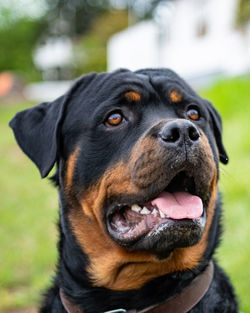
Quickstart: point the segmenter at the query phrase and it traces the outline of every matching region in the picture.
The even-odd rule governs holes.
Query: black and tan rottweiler
[[[54,179],[58,185],[60,201],[59,244],[59,260],[52,288],[47,292],[40,313],[51,313],[144,312],[165,313],[202,312],[237,312],[237,302],[230,281],[212,257],[219,243],[221,232],[221,205],[217,187],[219,176],[219,161],[226,164],[228,160],[222,141],[220,116],[210,103],[200,97],[175,73],[167,69],[146,69],[133,72],[121,69],[112,73],[91,74],[81,77],[67,93],[53,102],[47,102],[18,113],[10,123],[17,141],[23,150],[37,166],[43,178],[47,176],[56,162],[57,169]]]

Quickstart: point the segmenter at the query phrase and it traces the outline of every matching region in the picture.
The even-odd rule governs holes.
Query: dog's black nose
[[[159,134],[159,138],[165,143],[169,144],[180,145],[184,144],[184,142],[186,142],[190,144],[193,144],[199,141],[200,136],[200,132],[199,131],[195,125],[189,121],[183,119],[179,119],[177,120],[171,121],[166,123],[162,129]]]

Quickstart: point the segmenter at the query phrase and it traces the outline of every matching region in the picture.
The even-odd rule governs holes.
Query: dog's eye
[[[124,119],[122,114],[118,112],[114,113],[113,113],[109,115],[105,122],[105,125],[108,126],[117,126],[121,124],[123,120]]]
[[[194,108],[190,108],[187,112],[188,119],[189,118],[193,120],[199,120],[200,118],[200,114],[198,110]]]

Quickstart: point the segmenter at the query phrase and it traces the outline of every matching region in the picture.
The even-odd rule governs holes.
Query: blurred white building
[[[157,8],[154,20],[137,24],[113,36],[108,43],[108,70],[111,71],[117,68],[122,67],[128,68],[134,70],[145,67],[167,67],[173,69],[186,79],[195,84],[211,79],[215,76],[222,75],[239,75],[250,71],[250,25],[243,31],[235,28],[236,12],[238,0],[177,0],[172,2],[164,2]]]
[[[35,50],[33,55],[34,61],[37,67],[42,70],[44,82],[33,83],[26,86],[23,92],[24,96],[28,99],[34,101],[40,102],[45,101],[51,101],[55,99],[63,94],[70,88],[72,84],[72,80],[68,80],[68,77],[72,77],[73,46],[72,42],[69,38],[65,37],[56,37],[54,38],[47,38],[45,43],[37,46]]]
[[[73,45],[71,39],[67,37],[50,37],[52,38],[47,38],[46,42],[37,46],[34,52],[33,56],[34,62],[38,68],[42,69],[44,81],[45,80],[51,79],[56,80],[61,79],[68,74],[67,71],[69,71],[72,66],[73,54]]]

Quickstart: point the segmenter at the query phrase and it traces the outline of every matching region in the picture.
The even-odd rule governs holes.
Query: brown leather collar
[[[214,272],[214,264],[211,260],[206,269],[200,275],[195,278],[191,284],[184,289],[181,293],[170,299],[162,303],[147,308],[139,311],[135,310],[131,310],[117,309],[110,311],[103,312],[106,313],[161,313],[185,313],[191,310],[203,297],[207,291],[212,281]],[[63,305],[65,309],[68,313],[84,313],[84,310],[80,306],[73,304],[68,296],[67,297],[61,288],[60,290],[60,297]]]

